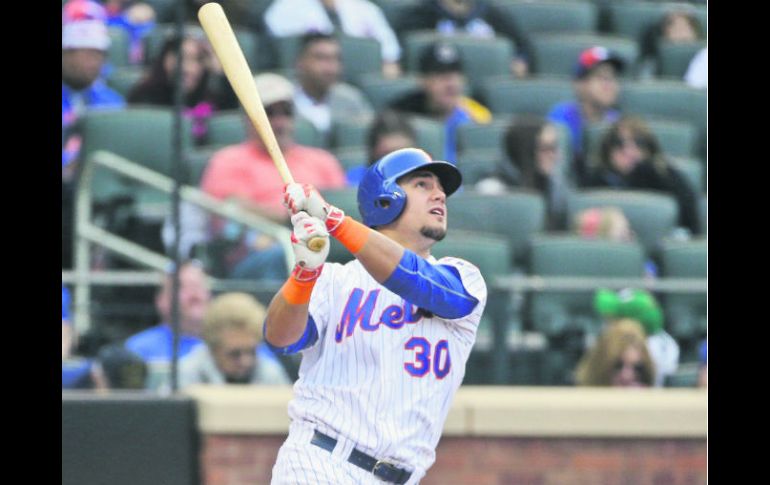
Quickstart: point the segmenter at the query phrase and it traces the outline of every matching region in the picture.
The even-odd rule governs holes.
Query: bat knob
[[[326,243],[326,238],[320,237],[314,237],[309,240],[307,245],[309,249],[315,252],[321,251],[324,247]]]

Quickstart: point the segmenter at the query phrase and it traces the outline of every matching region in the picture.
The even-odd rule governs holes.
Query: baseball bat
[[[202,27],[220,62],[227,78],[244,109],[263,142],[282,178],[285,183],[295,183],[276,139],[257,89],[254,78],[232,28],[220,4],[213,2],[202,5],[198,12],[198,17]],[[308,247],[315,252],[320,251],[326,243],[325,239],[321,237],[313,237],[308,242]]]

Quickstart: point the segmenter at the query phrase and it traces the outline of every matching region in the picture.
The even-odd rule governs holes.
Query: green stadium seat
[[[372,104],[375,111],[380,111],[384,109],[392,102],[398,98],[412,91],[420,88],[420,83],[418,77],[413,74],[405,73],[401,77],[394,79],[389,79],[384,77],[380,74],[369,74],[361,77],[361,88],[366,97]]]
[[[591,189],[574,192],[568,199],[568,217],[569,223],[574,229],[575,217],[582,210],[593,207],[617,207],[623,212],[642,247],[651,255],[656,254],[664,238],[668,236],[677,225],[678,215],[678,207],[673,197],[659,192],[653,192],[633,190]]]
[[[411,116],[410,121],[416,132],[417,146],[430,154],[435,159],[444,159],[445,143],[445,128],[443,123],[432,119],[420,116]]]
[[[463,35],[446,36],[432,30],[430,31],[413,31],[405,34],[403,43],[406,71],[410,73],[419,73],[419,58],[424,49],[432,43],[443,40],[455,45],[460,50],[463,63],[463,70],[469,85],[472,89],[477,90],[481,87],[484,79],[491,76],[510,74],[510,64],[514,51],[514,43],[506,37],[482,38]]]
[[[81,157],[86,158],[99,149],[108,151],[167,176],[171,176],[173,145],[174,114],[172,110],[160,108],[129,108],[124,110],[112,111],[89,111],[82,118],[83,143],[81,149]],[[93,188],[95,201],[117,195],[135,196],[137,201],[152,203],[168,200],[170,197],[146,186],[117,177],[103,169],[95,171]],[[189,120],[183,120],[182,152],[192,149],[192,138]]]
[[[670,161],[671,165],[679,170],[680,170],[696,193],[701,194],[705,193],[705,178],[703,166],[704,165],[699,159],[690,157],[672,157]]]
[[[362,147],[347,147],[340,149],[336,149],[332,152],[337,158],[344,169],[347,170],[357,166],[365,165],[367,161],[368,155],[366,149]]]
[[[597,31],[598,11],[596,4],[586,1],[543,0],[535,2],[528,0],[498,1],[498,7],[514,20],[519,27],[529,34],[546,32],[571,33],[593,33]]]
[[[589,240],[574,236],[541,234],[533,237],[531,242],[529,274],[545,277],[615,277],[636,278],[642,275],[644,260],[644,252],[642,247],[635,243],[622,243],[603,240]],[[531,294],[529,311],[530,323],[534,331],[542,332],[550,338],[575,330],[594,335],[598,333],[602,323],[600,318],[595,312],[593,306],[594,290],[574,291],[557,291],[543,290]]]
[[[696,129],[697,136],[694,156],[706,161],[707,105],[707,94],[705,90],[693,88],[681,81],[642,81],[625,83],[621,90],[619,103],[623,112],[632,113],[649,117],[691,123]]]
[[[703,230],[706,237],[708,233],[707,221],[708,217],[707,216],[707,208],[708,206],[707,201],[707,197],[705,194],[700,197],[699,204],[699,211],[700,226]]]
[[[500,163],[501,165],[503,155],[500,154],[499,150],[479,149],[470,149],[462,152],[458,157],[456,164],[462,175],[464,187],[470,188],[482,179],[493,174]]]
[[[698,340],[706,336],[707,326],[707,294],[697,292],[689,293],[673,292],[664,295],[663,302],[664,311],[666,316],[665,327],[674,338],[689,341]],[[698,238],[686,242],[666,241],[661,252],[661,275],[667,278],[696,278],[703,279],[707,278],[708,243],[706,238]]]
[[[108,29],[108,34],[111,42],[107,52],[106,60],[113,68],[117,68],[127,66],[130,64],[129,52],[129,46],[130,40],[129,35],[125,29],[118,27],[110,26]]]
[[[296,114],[294,125],[294,138],[296,142],[303,145],[326,149],[328,148],[328,142],[320,131],[308,120]]]
[[[664,42],[659,47],[659,62],[660,70],[658,74],[658,78],[672,78],[678,80],[682,80],[693,58],[700,50],[706,46],[705,41],[690,43],[676,43]]]
[[[108,85],[119,93],[125,98],[127,98],[133,87],[141,80],[144,73],[144,69],[143,66],[125,66],[117,68],[112,71],[106,81]]]
[[[208,121],[207,145],[212,146],[223,146],[241,143],[247,139],[247,133],[245,123],[248,122],[243,114],[238,110],[233,110],[229,111],[222,111],[214,114]]]
[[[535,54],[534,73],[540,76],[551,76],[572,79],[579,54],[584,50],[593,46],[603,46],[614,51],[626,62],[626,66],[634,66],[638,56],[638,47],[636,42],[627,38],[601,34],[576,34],[546,33],[532,35],[532,43]],[[631,69],[625,69],[621,77],[627,77],[631,75]]]
[[[482,195],[466,187],[461,191],[456,193],[447,199],[448,213],[448,226],[451,230],[455,229],[493,234],[506,238],[512,251],[511,262],[515,265],[523,265],[528,251],[530,236],[544,229],[545,219],[545,210],[544,201],[540,194],[531,191],[521,190],[499,195]]]
[[[191,150],[186,153],[186,161],[188,172],[188,183],[195,187],[199,187],[204,172],[211,158],[219,148],[208,147],[204,147]]]
[[[508,119],[500,119],[487,124],[478,124],[470,123],[459,126],[457,130],[458,150],[460,154],[467,150],[485,150],[494,152],[498,158],[502,157],[505,153],[504,140],[504,136],[509,124]]]
[[[331,146],[336,150],[358,148],[366,148],[367,143],[366,139],[370,128],[370,122],[363,122],[357,119],[349,119],[347,120],[334,120],[331,129]]]
[[[574,91],[571,81],[560,78],[551,78],[537,77],[529,79],[515,79],[506,75],[485,79],[481,89],[481,97],[494,114],[532,114],[546,116],[551,109],[557,103],[574,99]]]

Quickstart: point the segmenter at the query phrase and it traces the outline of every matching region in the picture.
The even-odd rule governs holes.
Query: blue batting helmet
[[[447,197],[456,191],[460,186],[462,179],[460,171],[452,164],[445,161],[433,160],[425,151],[414,148],[405,148],[390,153],[379,160],[367,169],[359,185],[357,197],[359,210],[363,218],[364,224],[370,227],[385,225],[397,219],[404,209],[406,202],[406,195],[404,191],[397,183],[398,178],[418,169],[426,170],[434,173],[439,179]]]

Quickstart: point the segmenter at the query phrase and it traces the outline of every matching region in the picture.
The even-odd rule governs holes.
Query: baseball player
[[[477,267],[461,259],[448,257],[437,260],[429,254],[432,246],[447,234],[447,198],[462,184],[459,170],[447,161],[434,161],[423,150],[410,148],[394,151],[368,168],[358,188],[358,203],[364,225],[345,215],[341,209],[329,205],[311,185],[287,184],[284,199],[294,226],[292,240],[297,263],[290,277],[269,305],[264,330],[267,343],[282,353],[303,352],[293,400],[289,403],[290,430],[272,471],[272,484],[417,484],[435,460],[435,450],[455,392],[461,383],[487,297],[486,285]],[[332,235],[357,258],[347,264],[325,263],[329,241],[319,253],[308,249],[309,239]]]

